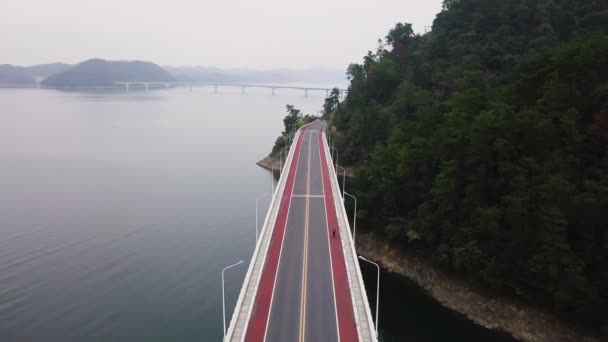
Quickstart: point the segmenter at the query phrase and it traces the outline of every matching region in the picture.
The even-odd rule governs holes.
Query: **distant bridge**
[[[245,88],[260,88],[271,89],[272,95],[275,95],[275,91],[278,89],[303,90],[306,97],[309,91],[325,91],[327,97],[333,88],[315,87],[289,86],[278,85],[256,84],[221,83],[191,82],[153,82],[131,81],[121,81],[114,84],[124,87],[127,92],[133,87],[141,87],[147,90],[151,87],[159,88],[188,87],[213,87],[216,94],[219,87],[241,87],[241,94],[245,94]],[[343,97],[348,91],[345,89],[338,88],[340,97]]]

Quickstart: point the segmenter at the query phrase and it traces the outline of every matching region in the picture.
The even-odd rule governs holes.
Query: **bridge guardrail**
[[[377,341],[377,338],[366,291],[359,265],[355,246],[351,231],[350,225],[342,197],[340,195],[339,183],[329,149],[325,130],[323,130],[323,139],[325,151],[330,177],[330,181],[333,193],[334,204],[336,208],[341,208],[337,214],[339,221],[340,236],[348,242],[342,244],[344,257],[347,265],[347,272],[349,279],[349,286],[353,302],[356,323],[360,341]]]
[[[277,195],[283,193],[292,163],[298,140],[305,125],[296,132],[285,163],[285,167],[281,173],[279,181],[272,198],[262,229],[249,265],[248,270],[231,319],[225,341],[244,341],[246,331],[255,301],[255,297],[259,286],[259,279],[262,273],[270,243],[272,233],[280,205],[277,205]]]

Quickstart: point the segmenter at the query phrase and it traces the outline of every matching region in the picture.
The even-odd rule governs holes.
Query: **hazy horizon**
[[[0,65],[11,65],[17,67],[31,67],[43,65],[61,64],[72,65],[76,65],[85,61],[93,59],[100,59],[110,61],[137,61],[150,62],[158,65],[164,68],[175,68],[173,69],[186,68],[217,69],[217,70],[237,72],[240,71],[256,71],[260,72],[279,71],[296,71],[319,70],[342,71],[342,68],[338,67],[315,66],[289,67],[259,67],[251,66],[223,67],[212,65],[202,65],[198,64],[190,65],[183,65],[161,64],[153,60],[137,59],[111,59],[100,57],[90,57],[74,63],[69,63],[60,60],[46,63],[28,64],[12,63],[9,61],[4,61],[0,62]],[[347,70],[345,66],[344,71]]]
[[[2,63],[24,66],[61,62],[75,64],[91,58],[114,60],[140,60],[153,62],[162,66],[185,67],[199,66],[226,69],[251,69],[262,70],[324,68],[345,70],[349,63],[359,62],[368,50],[376,50],[378,38],[384,38],[389,29],[399,22],[411,22],[416,32],[424,32],[425,26],[431,26],[436,14],[441,10],[441,0],[423,2],[391,0],[380,2],[339,0],[328,2],[317,0],[296,3],[274,0],[256,1],[236,0],[230,3],[187,0],[176,0],[169,5],[136,0],[126,3],[116,0],[90,3],[71,0],[59,0],[47,3],[30,0],[8,2],[0,15],[0,30],[10,33],[0,39],[3,49]]]

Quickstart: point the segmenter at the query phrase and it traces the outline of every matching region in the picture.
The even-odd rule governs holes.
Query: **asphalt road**
[[[329,177],[328,169],[321,137],[322,122],[315,122],[303,129],[295,145],[294,156],[283,193],[279,199],[280,207],[274,227],[252,314],[250,318],[245,340],[249,342],[320,341],[357,341],[357,333],[340,235]],[[337,233],[333,237],[334,227]]]
[[[273,234],[245,341],[300,341],[339,341],[338,314],[334,285],[334,278],[330,240],[333,227],[328,227],[328,220],[323,173],[322,153],[320,143],[320,136],[324,123],[316,122],[303,129],[297,142],[290,172],[287,176],[286,187],[280,199],[279,214],[273,230]]]
[[[329,245],[329,233],[325,208],[319,146],[320,123],[314,123],[304,131],[285,232],[274,289],[265,341],[338,341],[337,317]]]

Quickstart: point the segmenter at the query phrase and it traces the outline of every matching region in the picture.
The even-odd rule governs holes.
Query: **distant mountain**
[[[21,68],[31,77],[43,77],[45,78],[58,73],[71,69],[74,65],[67,64],[63,63],[54,63],[50,64],[45,64],[23,67]]]
[[[49,76],[46,80],[42,81],[43,86],[59,88],[84,87],[113,86],[115,82],[120,81],[164,82],[171,82],[176,80],[166,70],[155,64],[150,62],[136,61],[109,61],[101,59],[91,59],[78,64],[72,68],[54,75]]]
[[[0,86],[7,86],[14,87],[12,86],[26,87],[35,86],[35,82],[33,78],[26,73],[22,68],[6,64],[2,64],[0,67]]]
[[[204,67],[200,66],[190,67],[178,67],[164,66],[178,81],[190,81],[216,83],[272,83],[276,84],[293,83],[304,83],[333,84],[340,85],[346,83],[345,72],[341,70],[322,68],[294,69],[274,69],[270,70],[240,69],[221,69],[213,67]]]

